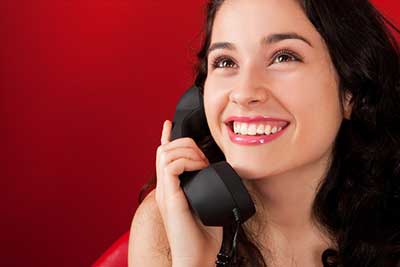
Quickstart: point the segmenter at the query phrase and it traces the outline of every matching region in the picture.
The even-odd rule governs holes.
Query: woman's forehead
[[[297,1],[293,0],[227,0],[222,5],[216,14],[213,26],[212,37],[212,41],[230,41],[234,42],[235,39],[242,39],[246,36],[253,39],[256,36],[262,37],[273,33],[288,32],[295,32],[304,35],[318,35],[316,30],[305,14],[300,5]]]

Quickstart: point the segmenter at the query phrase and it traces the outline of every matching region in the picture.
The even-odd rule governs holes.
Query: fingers
[[[179,186],[178,176],[185,171],[192,171],[207,167],[209,164],[208,160],[204,157],[200,156],[198,152],[199,149],[195,147],[180,147],[177,145],[174,147],[167,150],[165,148],[166,145],[161,145],[157,150],[156,161],[156,165],[157,179],[160,185],[168,183],[173,183],[167,188],[178,190]],[[169,190],[170,193],[174,190]]]
[[[170,142],[170,136],[172,127],[172,123],[168,120],[163,123],[163,128],[161,136],[161,145],[157,148],[156,161],[157,182],[156,191],[156,196],[162,203],[166,203],[166,199],[172,200],[170,199],[178,196],[183,197],[183,192],[180,185],[179,175],[186,171],[194,171],[206,168],[209,164],[208,160],[192,138],[179,138]]]
[[[158,169],[162,165],[167,164],[180,157],[183,157],[194,160],[198,160],[202,159],[208,164],[208,160],[204,154],[194,141],[192,138],[187,137],[183,138],[179,138],[171,142],[170,138],[172,127],[172,121],[166,120],[163,125],[161,137],[161,145],[157,149],[156,163],[157,173],[160,173]],[[163,163],[160,165],[160,159],[163,159]],[[171,154],[167,152],[173,151]],[[179,149],[181,151],[174,151]],[[197,158],[200,157],[200,159]]]
[[[165,170],[165,174],[173,176],[178,176],[184,172],[190,171],[194,171],[207,167],[208,164],[204,161],[196,161],[184,158],[180,158],[172,162],[166,166]]]
[[[171,121],[167,120],[165,121],[164,121],[162,133],[161,138],[161,145],[167,144],[170,140],[171,131],[172,127],[172,125]]]
[[[180,138],[173,141],[165,144],[160,147],[164,152],[167,152],[174,149],[179,148],[188,148],[193,149],[194,152],[200,157],[205,160],[207,160],[206,156],[204,154],[200,148],[197,145],[192,138],[186,137],[184,138]]]
[[[185,158],[181,158],[174,161],[167,165],[164,171],[165,178],[163,183],[165,196],[169,196],[173,197],[179,191],[181,191],[180,184],[180,179],[173,179],[169,178],[172,176],[176,177],[186,171],[195,171],[207,167],[207,163],[203,161],[195,161]]]
[[[180,158],[184,158],[195,161],[201,161],[208,162],[206,158],[202,157],[195,148],[180,147],[180,148],[171,149],[166,151],[164,150],[160,159],[162,162],[163,160],[162,164],[166,165]]]

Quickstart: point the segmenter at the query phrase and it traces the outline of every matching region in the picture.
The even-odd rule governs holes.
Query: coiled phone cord
[[[235,231],[232,241],[231,251],[228,254],[228,255],[220,251],[218,255],[217,254],[216,267],[227,267],[231,266],[231,263],[236,263],[236,258],[237,242],[237,238],[241,223],[239,211],[235,207],[233,210],[235,221],[234,223],[236,224]],[[233,262],[231,262],[232,260],[233,258]]]

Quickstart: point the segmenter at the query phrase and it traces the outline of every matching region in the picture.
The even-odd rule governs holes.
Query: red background
[[[204,0],[159,1],[97,0],[37,0],[33,1],[15,0],[2,0],[0,5],[0,156],[1,266],[90,266],[110,244],[128,229],[136,207],[139,188],[153,174],[156,147],[159,143],[162,121],[173,116],[174,106],[180,95],[193,81],[193,65],[199,44],[203,16]],[[395,22],[399,24],[400,9],[396,5],[397,0],[376,1],[378,7]]]

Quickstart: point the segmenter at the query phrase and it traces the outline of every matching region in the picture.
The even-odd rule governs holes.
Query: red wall
[[[163,120],[172,117],[178,96],[193,82],[192,67],[199,44],[204,0],[157,1],[99,0],[2,0],[0,5],[0,193],[2,266],[89,266],[118,237],[128,229],[136,207],[139,188],[153,173],[156,148],[158,144]],[[378,4],[391,18],[399,18],[400,10],[395,5],[397,0],[381,0]]]

